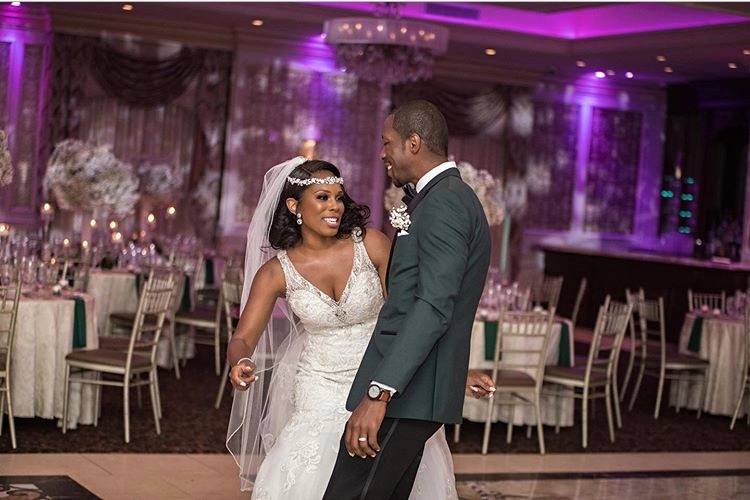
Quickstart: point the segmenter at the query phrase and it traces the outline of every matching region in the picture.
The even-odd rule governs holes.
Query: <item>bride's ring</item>
[[[367,437],[365,436],[360,436],[358,439],[359,442],[365,442],[367,441]]]

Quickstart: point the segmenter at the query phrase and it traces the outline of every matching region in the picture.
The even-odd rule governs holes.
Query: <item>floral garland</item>
[[[460,172],[462,178],[475,192],[485,212],[487,218],[490,225],[498,225],[502,223],[504,216],[504,200],[502,183],[485,170],[475,168],[469,162],[458,162],[457,166]],[[393,207],[398,206],[401,202],[403,194],[402,190],[392,185],[385,191],[384,202],[385,208],[390,211]]]
[[[140,164],[137,171],[140,181],[141,191],[145,194],[161,201],[167,201],[171,202],[183,185],[184,179],[183,172],[179,168],[175,168],[165,163],[153,164],[145,162]]]
[[[53,193],[58,204],[63,210],[95,210],[107,216],[124,217],[132,213],[139,198],[138,189],[138,179],[134,173],[132,165],[118,160],[107,147],[98,147],[73,139],[66,139],[57,144],[49,160],[43,184],[45,189]]]
[[[8,144],[8,138],[7,134],[4,130],[0,130],[0,186],[5,186],[10,184],[13,180],[13,166]]]

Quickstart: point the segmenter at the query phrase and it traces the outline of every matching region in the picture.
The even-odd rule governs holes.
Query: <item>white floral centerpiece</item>
[[[57,144],[49,160],[43,183],[45,190],[52,192],[61,209],[75,211],[97,211],[108,216],[123,217],[132,213],[139,197],[138,190],[138,179],[133,171],[132,165],[118,160],[108,148],[103,146],[94,146],[75,139],[67,139]]]
[[[0,130],[0,186],[5,186],[10,184],[13,180],[13,168],[11,156],[8,144],[8,138],[7,134],[4,130]]]
[[[473,189],[481,203],[488,221],[490,225],[498,225],[502,223],[504,216],[503,189],[501,181],[493,177],[488,171],[476,168],[467,162],[457,162],[457,166],[460,172],[462,179]],[[404,194],[402,190],[392,185],[385,191],[384,202],[385,208],[390,211],[392,208],[401,204],[401,199]]]
[[[165,163],[161,163],[153,164],[147,161],[140,164],[137,171],[140,181],[141,190],[144,194],[160,201],[172,201],[183,185],[184,177],[181,170]]]

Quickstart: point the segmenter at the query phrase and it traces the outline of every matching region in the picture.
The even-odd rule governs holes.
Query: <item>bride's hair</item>
[[[300,226],[296,222],[296,217],[287,208],[286,201],[289,197],[300,201],[303,192],[311,186],[294,185],[287,181],[280,196],[271,224],[269,234],[269,241],[272,247],[277,250],[290,248],[296,245],[302,238]],[[369,206],[356,203],[347,193],[344,185],[342,185],[344,210],[336,237],[340,239],[349,237],[354,228],[361,228],[363,238],[370,214]],[[336,177],[341,177],[339,169],[331,163],[321,160],[308,160],[294,169],[289,176],[301,179],[309,179],[313,177],[313,173],[320,171],[326,171],[332,173]]]

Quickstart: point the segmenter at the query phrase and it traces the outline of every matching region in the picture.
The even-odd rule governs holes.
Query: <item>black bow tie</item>
[[[403,198],[402,197],[402,202],[408,205],[412,200],[416,197],[417,193],[416,189],[414,188],[412,184],[407,184],[402,187],[405,194]]]

